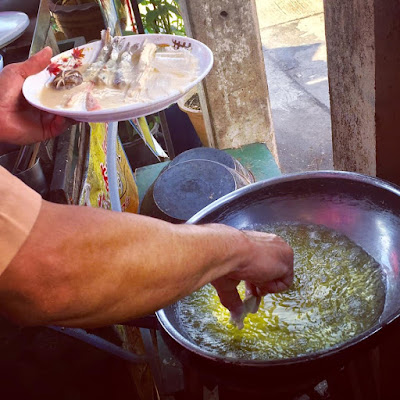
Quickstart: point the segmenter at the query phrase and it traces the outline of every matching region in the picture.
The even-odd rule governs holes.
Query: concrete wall
[[[375,37],[375,57],[376,69],[375,73],[376,97],[376,109],[375,113],[376,127],[376,146],[377,176],[381,177],[390,181],[400,184],[400,0],[387,0],[383,1],[375,0],[375,21],[374,25]]]
[[[331,102],[334,163],[336,169],[354,171],[377,176],[400,184],[400,158],[398,154],[400,148],[400,2],[396,0],[324,0],[325,10],[326,33],[328,53],[328,68]]]
[[[256,9],[254,0],[188,0],[180,2],[188,34],[209,46],[213,52],[215,60],[213,69],[204,82],[204,89],[206,104],[202,103],[203,112],[207,108],[208,133],[216,148],[238,147],[247,144],[264,141],[276,157],[276,145],[272,127],[266,76]]]
[[[376,150],[375,131],[375,60],[374,23],[374,0],[325,0],[325,12],[326,34],[328,53],[328,68],[333,139],[333,156],[335,169],[360,172],[371,175],[376,175],[376,165],[375,154]]]

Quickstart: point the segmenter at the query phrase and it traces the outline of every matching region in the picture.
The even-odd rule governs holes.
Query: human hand
[[[283,239],[276,235],[253,231],[242,231],[245,238],[243,261],[236,270],[212,282],[218,293],[222,304],[230,310],[233,319],[238,318],[246,312],[245,307],[237,291],[237,286],[242,279],[246,282],[246,297],[250,295],[258,297],[264,296],[268,293],[274,293],[287,290],[293,282],[293,250]]]
[[[0,88],[1,92],[0,101],[0,141],[21,145],[38,142],[51,138],[60,134],[68,128],[73,122],[60,116],[53,115],[35,108],[27,102],[22,93],[22,87],[25,80],[28,76],[36,74],[45,68],[50,62],[52,51],[50,47],[46,47],[25,62],[7,65],[0,73]]]

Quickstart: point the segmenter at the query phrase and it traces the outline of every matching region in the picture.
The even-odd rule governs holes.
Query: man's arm
[[[287,288],[292,282],[293,254],[291,248],[282,240],[274,235],[247,233],[222,225],[215,224],[202,226],[176,225],[143,216],[83,207],[58,205],[43,201],[40,213],[30,235],[10,264],[0,277],[0,310],[10,318],[25,325],[54,324],[67,326],[94,327],[123,321],[145,315],[178,300],[209,282],[215,281],[224,305],[235,307],[237,300],[236,283],[240,280],[245,280],[259,289],[259,294]]]
[[[289,246],[277,236],[251,232],[244,233],[221,225],[195,226],[173,225],[162,221],[135,215],[114,213],[83,207],[62,206],[43,201],[39,216],[30,235],[10,264],[0,277],[0,310],[11,318],[25,324],[57,324],[69,326],[98,326],[137,317],[156,310],[188,294],[209,282],[214,283],[223,304],[233,311],[240,310],[242,303],[235,287],[240,280],[245,280],[252,293],[258,295],[287,288],[291,284],[293,269],[293,253]],[[70,122],[61,117],[45,113],[30,106],[22,96],[21,89],[25,78],[42,70],[50,61],[51,49],[46,48],[25,62],[8,66],[0,73],[0,86],[2,93],[0,100],[0,140],[18,144],[38,142],[61,133]]]

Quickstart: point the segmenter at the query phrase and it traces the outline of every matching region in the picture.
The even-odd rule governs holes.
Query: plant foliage
[[[170,34],[185,35],[184,23],[177,3],[175,0],[143,0],[139,1],[143,23],[145,29],[147,33],[165,33]]]

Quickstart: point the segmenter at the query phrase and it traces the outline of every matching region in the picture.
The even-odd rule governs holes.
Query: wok
[[[221,223],[241,229],[256,229],[260,225],[283,222],[313,223],[323,225],[346,235],[371,255],[381,266],[384,272],[386,281],[386,294],[384,310],[378,322],[368,330],[346,342],[325,350],[289,359],[260,361],[220,357],[203,349],[193,342],[182,327],[179,312],[179,302],[169,306],[157,312],[157,317],[162,327],[168,344],[182,362],[197,366],[206,374],[222,374],[236,384],[241,380],[246,386],[261,381],[264,386],[269,381],[276,385],[287,383],[287,374],[301,382],[310,377],[317,379],[331,369],[344,365],[350,358],[375,346],[389,328],[398,325],[400,310],[400,188],[378,179],[354,173],[323,171],[288,175],[252,184],[229,194],[216,201],[199,212],[187,222],[192,224]]]

